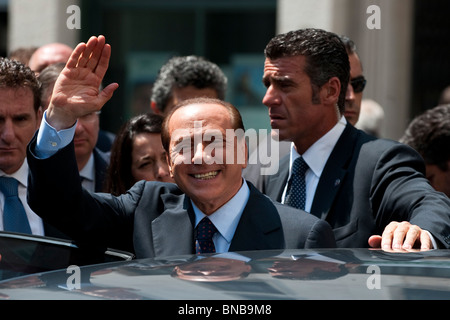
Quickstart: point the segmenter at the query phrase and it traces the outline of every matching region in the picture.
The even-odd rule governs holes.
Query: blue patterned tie
[[[298,157],[294,162],[292,167],[292,171],[290,187],[287,192],[285,203],[286,204],[296,208],[304,210],[305,209],[306,195],[306,191],[305,174],[308,168],[308,166],[302,157]]]
[[[196,231],[196,254],[209,253],[215,253],[215,247],[212,238],[214,234],[217,230],[213,223],[209,219],[208,217],[204,217],[197,226]]]
[[[26,233],[31,234],[31,231],[27,216],[25,212],[24,208],[18,196],[18,182],[16,179],[8,177],[0,177],[0,190],[3,194],[5,199],[3,214],[3,226],[5,231],[10,231],[15,232]]]

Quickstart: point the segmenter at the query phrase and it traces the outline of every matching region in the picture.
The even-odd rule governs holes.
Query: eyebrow
[[[292,79],[286,76],[265,76],[262,78],[262,82],[265,87],[267,83],[271,81],[276,83],[279,84],[293,84],[294,82]]]

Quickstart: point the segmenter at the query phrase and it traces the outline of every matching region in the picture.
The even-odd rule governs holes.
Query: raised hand
[[[87,43],[80,43],[73,51],[65,67],[62,71],[55,84],[50,104],[47,110],[47,122],[57,130],[65,129],[71,127],[79,117],[100,110],[103,106],[112,96],[114,92],[118,87],[118,83],[112,83],[100,91],[100,86],[104,76],[108,68],[111,51],[110,45],[106,44],[104,35],[98,37],[92,36]]]

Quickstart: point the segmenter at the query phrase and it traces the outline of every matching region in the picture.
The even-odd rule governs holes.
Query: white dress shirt
[[[306,196],[305,211],[310,212],[313,200],[318,183],[326,163],[336,143],[344,130],[347,123],[345,118],[342,116],[338,123],[329,131],[311,146],[302,156],[309,167],[305,174],[306,190]],[[291,145],[290,162],[288,182],[290,180],[293,162],[300,156],[296,150],[293,142]],[[282,196],[282,203],[284,203],[287,190],[287,183]]]
[[[228,252],[229,248],[241,216],[244,209],[248,201],[250,192],[247,184],[244,179],[241,187],[234,197],[212,214],[208,216],[210,220],[219,232],[214,233],[213,240],[215,247],[217,253],[221,253]],[[206,216],[191,200],[195,215],[195,227]]]
[[[82,186],[86,189],[92,192],[95,192],[95,172],[94,155],[92,152],[88,161],[81,171],[79,173],[81,178],[83,178],[82,181]]]
[[[5,174],[1,169],[0,172],[0,176],[5,176],[15,178],[19,182],[18,191],[18,196],[24,207],[31,228],[32,234],[39,235],[44,235],[44,229],[42,219],[32,211],[27,202],[27,193],[28,171],[28,164],[26,158],[19,170],[14,173],[10,175]],[[4,195],[0,191],[0,230],[4,230],[3,225]],[[51,194],[51,191],[48,193]]]

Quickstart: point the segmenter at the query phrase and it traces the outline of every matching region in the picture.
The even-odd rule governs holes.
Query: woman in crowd
[[[117,195],[123,194],[136,182],[140,180],[154,180],[166,182],[174,182],[170,176],[168,166],[166,160],[166,154],[162,146],[161,139],[161,127],[163,120],[162,116],[155,114],[148,113],[133,117],[122,126],[117,135],[111,150],[111,158],[105,183],[105,191]]]

